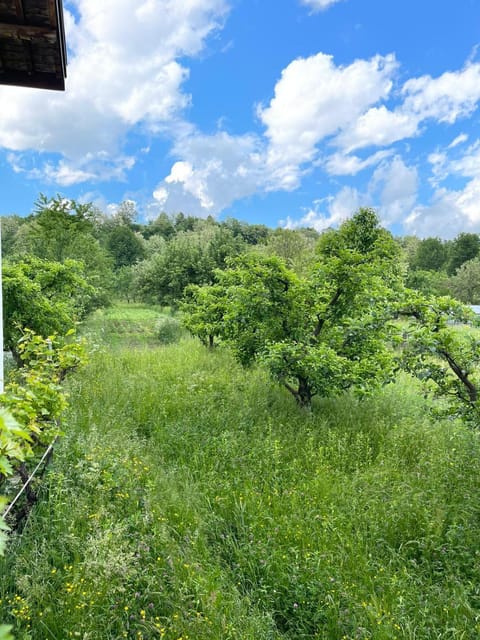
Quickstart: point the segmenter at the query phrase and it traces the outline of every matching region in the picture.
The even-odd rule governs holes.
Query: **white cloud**
[[[391,161],[382,163],[375,171],[370,182],[369,192],[378,194],[374,199],[383,224],[388,225],[400,221],[411,212],[416,203],[419,180],[417,167],[408,167],[400,156],[395,156]]]
[[[357,119],[339,134],[335,143],[347,152],[370,146],[385,146],[400,140],[418,135],[420,125],[430,119],[440,123],[452,124],[460,118],[469,116],[477,107],[480,97],[480,63],[469,63],[462,69],[455,72],[446,72],[436,78],[427,75],[407,80],[401,89],[402,103],[392,111],[382,105],[373,107],[368,111],[359,115]],[[465,140],[462,135],[455,141],[458,145]]]
[[[433,186],[438,187],[441,182],[453,175],[458,175],[467,178],[480,178],[480,139],[472,144],[460,155],[453,159],[449,155],[447,151],[458,146],[459,143],[455,145],[449,144],[445,150],[437,150],[429,154],[428,161],[432,168],[432,177],[430,181]]]
[[[431,204],[417,206],[405,220],[404,225],[406,232],[415,234],[420,237],[439,236],[445,238],[453,238],[460,232],[468,231],[478,233],[480,232],[480,212],[478,206],[480,195],[480,178],[475,178],[467,183],[463,190],[456,190],[438,189]]]
[[[392,90],[397,64],[393,55],[375,57],[369,60],[357,60],[346,66],[337,66],[330,55],[319,53],[310,57],[295,59],[284,69],[274,89],[274,96],[267,105],[258,107],[257,114],[265,129],[264,137],[252,135],[235,136],[219,133],[212,136],[202,135],[192,128],[178,135],[174,151],[177,161],[156,192],[156,199],[171,210],[188,209],[200,214],[217,213],[237,199],[256,193],[277,190],[292,190],[298,187],[304,175],[320,167],[329,175],[352,175],[379,164],[365,192],[342,190],[333,197],[327,209],[309,208],[299,223],[289,219],[289,225],[314,221],[319,229],[334,223],[338,218],[338,208],[347,216],[346,201],[351,215],[355,202],[376,204],[385,223],[398,222],[414,210],[418,213],[417,196],[419,177],[417,167],[409,166],[398,156],[387,162],[395,151],[389,148],[361,157],[352,151],[370,146],[388,147],[396,141],[418,135],[422,126],[428,122],[449,124],[472,113],[480,99],[480,64],[469,63],[458,72],[447,72],[436,78],[424,76],[407,80],[396,96]],[[473,144],[465,155],[454,162],[449,160],[444,151],[435,150],[427,157],[431,167],[430,184],[437,190],[450,171],[470,178],[480,177],[480,150]],[[456,198],[457,206],[470,207],[470,199],[468,193]],[[466,134],[461,134],[448,146],[455,149],[467,140]],[[387,99],[398,102],[398,96],[402,101],[396,108],[390,109],[379,102]],[[334,149],[330,154],[326,145]]]
[[[279,172],[278,186],[285,188],[293,188],[298,185],[301,164],[312,162],[316,156],[318,143],[327,137],[331,136],[357,118],[369,107],[388,95],[392,87],[392,75],[397,65],[393,55],[376,56],[369,60],[357,60],[347,66],[336,66],[331,56],[321,53],[307,58],[299,58],[290,63],[283,71],[280,79],[275,86],[275,95],[268,106],[259,108],[258,115],[265,126],[269,145],[267,161],[271,169]]]
[[[336,66],[331,57],[321,53],[306,59],[297,59],[287,66],[275,88],[275,95],[268,106],[258,109],[259,117],[266,127],[266,135],[262,138],[254,135],[234,136],[222,132],[212,135],[203,135],[191,129],[179,134],[172,153],[176,158],[169,175],[156,187],[154,198],[167,211],[187,210],[198,215],[216,214],[236,200],[260,191],[291,190],[297,187],[304,172],[312,169],[307,164],[317,161],[317,144],[323,139],[334,134],[352,118],[389,93],[392,83],[390,77],[397,65],[393,56],[375,57],[370,60],[358,60],[345,67]],[[353,173],[377,163],[389,153],[384,151],[365,159],[337,156],[323,161],[331,172]]]
[[[386,146],[395,142],[415,135],[418,128],[418,119],[410,114],[397,111],[390,111],[383,105],[379,107],[373,107],[361,115],[352,126],[346,127],[334,142],[348,153],[354,150],[370,146]]]
[[[438,150],[429,154],[427,159],[431,167],[432,176],[429,179],[430,184],[435,188],[437,188],[440,182],[445,179],[448,175],[448,158],[446,153]]]
[[[210,136],[197,133],[181,138],[176,142],[174,153],[182,159],[174,163],[169,174],[157,187],[153,195],[160,208],[169,212],[177,212],[181,210],[200,216],[215,215],[238,199],[248,196],[265,187],[268,177],[265,171],[264,152],[261,141],[253,135],[232,136],[223,131]]]
[[[383,161],[375,171],[365,192],[352,187],[343,187],[334,196],[315,201],[298,220],[288,216],[287,221],[279,221],[284,227],[292,229],[305,226],[310,226],[320,231],[333,226],[337,226],[346,219],[352,216],[360,206],[373,207],[378,211],[382,224],[387,225],[403,220],[405,216],[411,214],[412,210],[416,203],[418,184],[418,173],[416,167],[408,167],[399,156],[395,156],[391,161]]]
[[[410,233],[415,233],[420,236],[440,236],[446,238],[453,237],[462,231],[480,232],[480,209],[478,205],[480,198],[480,140],[477,140],[460,155],[453,159],[445,151],[437,150],[428,156],[428,160],[432,167],[432,177],[430,181],[435,190],[431,203],[417,205],[406,219],[404,225],[405,229]],[[448,185],[447,180],[452,177],[458,177],[466,179],[462,187],[455,189]],[[459,145],[449,144],[447,150],[455,148]],[[462,137],[461,143],[466,140]],[[439,186],[443,182],[445,186]]]
[[[285,220],[278,221],[280,225],[288,229],[296,229],[302,227],[310,227],[319,232],[331,227],[335,227],[348,218],[352,216],[357,209],[365,204],[365,198],[357,189],[349,187],[343,187],[335,196],[320,200],[316,200],[313,204],[300,219],[296,220],[290,217]]]
[[[67,187],[84,182],[95,182],[99,180],[107,180],[126,181],[127,172],[135,165],[135,157],[120,154],[111,159],[105,151],[97,153],[87,153],[84,157],[77,160],[71,160],[61,159],[56,162],[50,160],[45,162],[40,166],[30,167],[28,153],[11,153],[7,154],[7,160],[12,168],[16,173],[24,173],[27,177]]]
[[[63,157],[55,170],[45,169],[46,178],[58,176],[65,185],[84,178],[107,178],[111,173],[111,165],[119,158],[120,169],[126,165],[121,151],[123,142],[131,127],[142,125],[157,130],[167,126],[189,102],[190,97],[182,92],[182,85],[189,71],[178,62],[179,57],[194,56],[200,52],[208,35],[219,26],[226,11],[226,0],[190,0],[186,2],[171,0],[98,0],[71,0],[77,17],[65,10],[67,37],[70,48],[66,94],[9,87],[0,88],[2,115],[0,123],[0,146],[15,151],[54,152]],[[73,168],[71,164],[81,162],[89,153],[97,165],[94,171],[86,166]],[[97,170],[100,158],[106,159],[108,165],[104,176]],[[67,163],[71,168],[65,171],[63,163]]]
[[[302,4],[311,8],[315,12],[324,10],[335,4],[341,0],[301,0]]]
[[[457,159],[449,162],[447,169],[451,172],[459,174],[465,177],[476,178],[480,178],[480,140],[478,140],[468,148],[464,154],[464,155]]]
[[[457,136],[448,146],[449,149],[453,148],[459,145],[468,140],[468,135],[464,133],[462,133]]]
[[[325,170],[331,175],[354,175],[363,170],[376,164],[393,154],[393,150],[385,150],[373,154],[362,160],[362,159],[355,155],[345,155],[342,153],[336,153],[328,157],[325,163]]]
[[[414,78],[407,81],[402,88],[402,94],[406,97],[401,109],[407,113],[416,114],[421,121],[431,117],[439,122],[454,123],[458,118],[470,115],[480,99],[480,63],[469,64],[460,71],[454,72],[447,72],[436,78],[426,75],[419,78]]]

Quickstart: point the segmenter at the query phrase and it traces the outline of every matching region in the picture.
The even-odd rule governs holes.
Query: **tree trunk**
[[[451,369],[455,374],[460,381],[465,387],[468,393],[469,399],[472,404],[476,404],[478,397],[478,391],[475,385],[469,380],[468,376],[468,372],[462,370],[461,366],[457,363],[449,352],[443,350],[439,353],[444,356],[448,363]]]
[[[296,389],[287,382],[283,383],[289,392],[294,396],[296,401],[299,406],[307,410],[311,410],[311,407],[313,394],[309,384],[304,378],[298,378],[298,389]]]
[[[310,386],[305,379],[301,378],[300,377],[299,382],[297,402],[300,406],[306,409],[311,410],[312,398],[312,392]]]
[[[207,337],[209,338],[209,342],[208,345],[209,349],[213,349],[215,347],[214,340],[214,335],[211,335],[211,334]]]

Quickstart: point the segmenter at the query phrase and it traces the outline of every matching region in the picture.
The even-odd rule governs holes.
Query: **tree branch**
[[[468,393],[470,402],[475,403],[478,398],[478,391],[474,384],[468,379],[468,372],[464,371],[456,362],[453,357],[448,351],[444,350],[439,350],[439,352],[446,360],[451,369],[457,377],[462,383],[466,388]]]
[[[320,314],[317,314],[317,323],[315,327],[313,337],[314,341],[317,339],[325,323],[326,319],[325,314],[321,318]],[[325,313],[334,306],[339,299],[343,292],[342,288],[338,288],[328,304]]]
[[[297,401],[298,401],[299,395],[298,391],[287,382],[283,380],[283,384],[288,391],[294,396]]]

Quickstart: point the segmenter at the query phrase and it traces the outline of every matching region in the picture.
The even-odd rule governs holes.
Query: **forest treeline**
[[[312,228],[290,229],[273,229],[261,224],[249,224],[230,217],[222,222],[209,217],[204,219],[178,213],[172,216],[162,213],[155,219],[145,223],[138,222],[136,209],[131,201],[123,202],[113,215],[107,215],[91,204],[83,204],[58,197],[51,199],[40,196],[31,215],[24,217],[15,215],[2,217],[2,254],[8,265],[17,264],[37,258],[45,261],[63,263],[67,260],[76,261],[77,277],[82,271],[86,282],[80,304],[85,313],[116,298],[177,306],[187,286],[214,283],[216,270],[225,268],[229,259],[246,253],[265,257],[276,256],[284,260],[288,268],[302,276],[315,259],[315,248],[321,235]],[[428,295],[450,295],[466,304],[480,304],[480,238],[479,234],[463,232],[450,241],[433,237],[422,239],[412,236],[396,237],[404,265],[407,286]]]

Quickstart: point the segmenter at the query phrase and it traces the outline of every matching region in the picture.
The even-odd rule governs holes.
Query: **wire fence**
[[[58,435],[54,440],[48,447],[42,456],[40,460],[26,480],[11,502],[3,513],[3,517],[6,518],[20,498],[27,490],[33,480],[35,476],[45,463],[48,459],[52,452],[55,444],[58,438]]]

